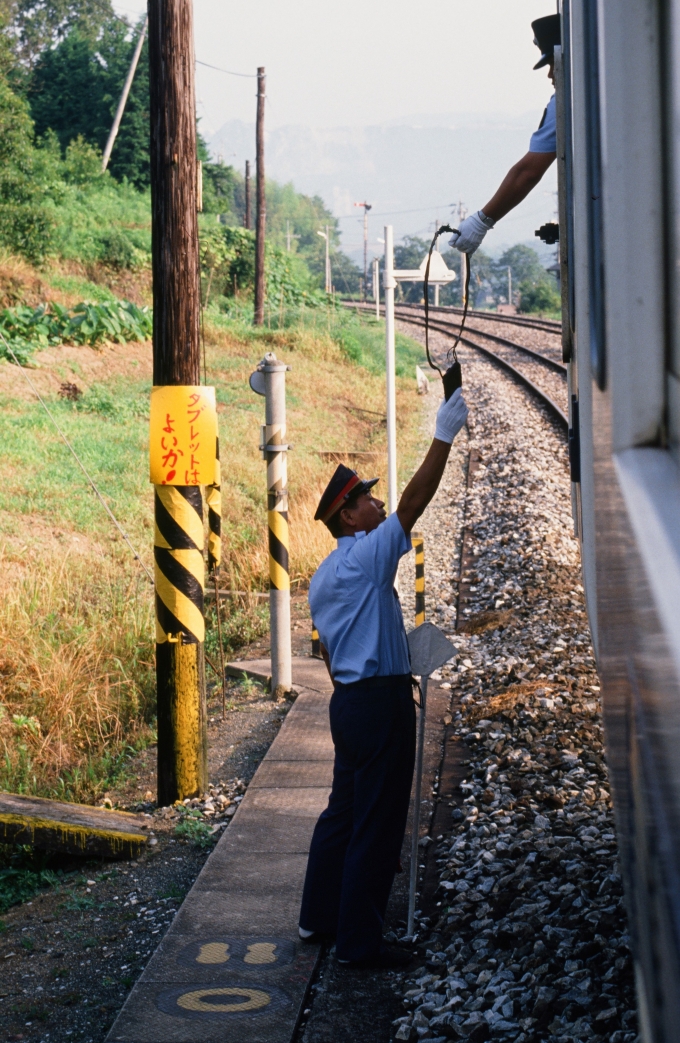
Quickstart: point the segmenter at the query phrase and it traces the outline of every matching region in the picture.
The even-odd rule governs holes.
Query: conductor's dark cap
[[[533,68],[537,70],[549,64],[553,59],[555,46],[561,46],[561,30],[560,15],[552,14],[538,19],[531,23],[534,34],[534,42],[541,52],[541,59]]]
[[[368,491],[378,482],[378,478],[367,480],[360,479],[357,472],[340,463],[327,486],[320,500],[314,519],[326,523],[340,510],[346,505],[348,501]]]

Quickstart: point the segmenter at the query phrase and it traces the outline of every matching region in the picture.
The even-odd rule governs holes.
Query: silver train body
[[[560,222],[564,357],[569,362],[572,488],[575,527],[581,544],[584,588],[602,688],[606,740],[635,965],[641,1032],[645,1043],[680,1040],[680,0],[562,0],[562,48],[556,53]]]

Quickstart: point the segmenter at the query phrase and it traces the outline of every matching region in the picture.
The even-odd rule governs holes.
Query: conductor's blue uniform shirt
[[[411,538],[404,533],[397,514],[393,513],[373,531],[339,538],[337,547],[320,565],[311,581],[308,597],[312,618],[321,642],[328,652],[333,680],[346,684],[375,676],[401,675],[410,673],[408,648],[400,603],[394,588],[394,581],[400,557],[411,549]]]
[[[530,141],[529,151],[535,153],[549,153],[557,151],[556,138],[556,106],[555,95],[553,95],[549,101],[538,129],[533,134]]]

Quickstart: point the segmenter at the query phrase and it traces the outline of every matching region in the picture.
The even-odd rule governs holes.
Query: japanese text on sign
[[[153,484],[181,486],[209,485],[214,481],[217,431],[217,419],[214,387],[198,386],[161,386],[152,388],[150,418],[150,479]]]

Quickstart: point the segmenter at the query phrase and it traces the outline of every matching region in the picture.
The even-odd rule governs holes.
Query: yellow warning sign
[[[150,418],[150,481],[156,485],[191,486],[208,485],[214,482],[217,429],[215,387],[199,386],[160,386],[152,388]]]

